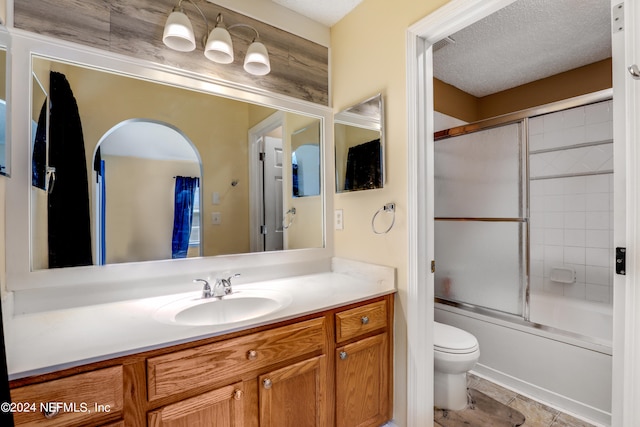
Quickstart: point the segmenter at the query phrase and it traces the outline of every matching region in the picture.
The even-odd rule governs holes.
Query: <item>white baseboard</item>
[[[577,418],[585,421],[598,427],[607,427],[611,426],[611,414],[545,389],[478,363],[471,372],[476,375],[522,395],[532,399]]]

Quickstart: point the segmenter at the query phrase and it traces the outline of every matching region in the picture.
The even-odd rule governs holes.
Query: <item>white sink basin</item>
[[[288,294],[269,290],[239,290],[220,298],[211,298],[205,299],[198,297],[183,298],[162,307],[155,313],[154,318],[160,322],[192,326],[215,325],[222,325],[254,319],[273,313],[289,305],[291,298]]]

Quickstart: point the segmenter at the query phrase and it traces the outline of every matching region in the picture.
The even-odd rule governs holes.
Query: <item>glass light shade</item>
[[[226,64],[232,63],[234,59],[233,46],[230,34],[229,33],[226,28],[218,26],[211,31],[207,40],[204,53],[207,58],[212,61],[217,63]]]
[[[165,45],[174,50],[185,52],[193,51],[196,46],[195,38],[193,28],[189,19],[185,13],[181,11],[173,11],[168,17],[164,28],[163,41]]]
[[[265,46],[261,42],[255,41],[249,47],[245,56],[244,67],[245,71],[253,75],[257,75],[261,76],[270,73],[270,62],[268,52]]]

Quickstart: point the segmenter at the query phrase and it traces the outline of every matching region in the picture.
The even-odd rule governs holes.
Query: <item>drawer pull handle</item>
[[[348,356],[347,352],[345,351],[340,351],[339,356],[340,359],[342,360],[346,360]]]
[[[240,400],[242,399],[244,394],[242,390],[235,390],[233,394],[233,398],[236,400]]]
[[[247,353],[247,359],[250,360],[255,360],[258,356],[258,352],[254,350],[249,350]]]
[[[266,379],[264,380],[263,381],[263,385],[264,389],[268,390],[271,389],[272,385],[272,381],[270,379]]]
[[[361,323],[364,325],[367,325],[369,322],[369,318],[367,316],[363,316],[361,319]]]
[[[44,409],[43,414],[46,419],[52,419],[56,417],[59,413],[59,411],[56,407],[56,409],[50,410],[45,410]]]

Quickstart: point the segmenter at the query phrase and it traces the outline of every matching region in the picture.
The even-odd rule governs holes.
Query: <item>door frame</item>
[[[433,331],[431,326],[434,318],[434,275],[430,268],[434,255],[434,203],[433,192],[434,114],[433,96],[433,79],[432,44],[514,2],[516,0],[453,0],[408,28],[406,33],[407,63],[408,209],[408,224],[407,369],[407,424],[417,427],[433,425]],[[619,157],[615,167],[623,172],[616,181],[615,192],[625,194],[616,198],[615,209],[623,210],[616,217],[616,224],[626,223],[626,227],[618,227],[614,237],[615,246],[627,246],[627,254],[636,254],[640,243],[640,198],[636,195],[640,187],[640,173],[635,172],[635,166],[640,164],[640,151],[632,142],[640,140],[640,128],[633,119],[640,111],[640,81],[633,86],[627,83],[632,81],[625,68],[631,64],[640,64],[638,28],[640,21],[640,0],[612,0],[612,5],[623,4],[625,11],[625,29],[613,38],[614,96],[614,135],[625,139],[624,155]],[[640,292],[634,287],[640,268],[633,256],[628,255],[626,276],[615,276],[614,281],[614,305],[612,426],[640,426],[640,408],[634,405],[640,398],[640,338],[634,335],[640,331],[640,316],[633,315],[640,310]],[[424,240],[417,236],[428,236]]]
[[[248,136],[249,181],[249,205],[250,227],[250,248],[251,252],[260,252],[264,251],[264,240],[260,231],[264,215],[263,192],[263,183],[262,164],[259,153],[264,151],[263,135],[279,127],[283,127],[283,135],[285,135],[285,117],[283,111],[277,111],[248,130]]]

